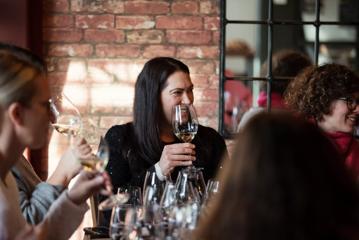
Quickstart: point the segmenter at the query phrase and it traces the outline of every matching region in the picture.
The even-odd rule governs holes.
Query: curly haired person
[[[359,106],[358,108],[359,98],[359,78],[353,71],[346,67],[338,64],[327,64],[317,67],[312,67],[307,69],[293,80],[288,87],[285,96],[285,100],[290,108],[302,114],[308,119],[316,123],[326,134],[336,146],[345,161],[347,166],[352,170],[356,177],[359,177],[359,145],[357,140],[353,137],[353,133],[358,122]]]

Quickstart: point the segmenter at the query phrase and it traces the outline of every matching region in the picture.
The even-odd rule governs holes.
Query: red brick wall
[[[57,89],[65,87],[65,91],[81,109],[82,114],[93,117],[103,130],[114,124],[130,120],[132,112],[133,93],[129,94],[128,99],[117,95],[115,89],[121,89],[124,85],[126,91],[131,91],[138,73],[146,60],[156,56],[169,56],[178,58],[190,66],[192,80],[195,86],[195,103],[202,123],[217,128],[218,84],[219,29],[219,10],[217,0],[160,1],[114,0],[44,0],[43,38],[44,42],[44,52],[49,64],[49,74],[52,86]],[[76,65],[74,76],[69,76],[69,64]],[[93,95],[97,93],[103,96],[94,99]]]

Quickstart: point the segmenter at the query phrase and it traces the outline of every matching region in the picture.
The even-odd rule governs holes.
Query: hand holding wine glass
[[[101,173],[105,172],[105,169],[107,165],[109,158],[110,151],[109,148],[107,141],[101,136],[100,138],[100,142],[96,154],[92,154],[91,158],[86,158],[80,159],[81,165],[83,165],[85,169],[90,170],[95,170]],[[117,195],[113,194],[109,196],[109,197],[99,204],[99,210],[111,209],[113,207],[124,203],[128,201],[129,197],[129,193],[118,193]],[[109,191],[112,189],[105,189]]]
[[[161,170],[163,175],[168,176],[172,172],[175,167],[182,166],[191,166],[193,161],[196,159],[195,154],[195,145],[190,143],[195,136],[197,132],[198,128],[198,123],[195,111],[192,105],[182,104],[173,106],[172,115],[172,124],[173,134],[185,143],[177,143],[165,145],[163,149],[159,163]]]

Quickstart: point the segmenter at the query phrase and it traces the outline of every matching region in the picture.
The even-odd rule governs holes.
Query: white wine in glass
[[[50,100],[50,109],[55,119],[52,125],[56,131],[62,134],[69,136],[77,136],[81,128],[82,124],[81,116],[78,110],[68,97],[63,93],[60,95],[56,96]]]
[[[198,122],[196,113],[194,108],[193,105],[189,104],[179,104],[181,105],[176,105],[173,107],[172,118],[172,124],[174,133],[177,138],[184,142],[188,143],[192,141],[197,133],[198,129]]]
[[[107,143],[103,137],[101,135],[100,140],[100,142],[96,154],[93,154],[92,157],[84,159],[80,159],[80,162],[82,166],[86,169],[91,170],[96,170],[100,172],[104,172],[108,162],[109,158],[109,147]]]

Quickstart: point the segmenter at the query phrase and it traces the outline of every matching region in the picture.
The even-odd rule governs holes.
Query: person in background
[[[60,195],[66,188],[73,177],[80,173],[81,167],[79,159],[90,157],[91,152],[91,148],[83,138],[75,140],[72,148],[68,149],[62,157],[53,173],[46,182],[43,182],[37,175],[31,165],[24,156],[21,156],[19,161],[14,166],[11,170],[12,173],[15,178],[19,191],[20,197],[20,206],[23,214],[28,223],[37,224],[41,222],[51,205]],[[38,71],[45,73],[46,71],[46,67],[44,61],[29,51],[16,46],[4,43],[0,43],[0,50],[9,52],[27,63],[32,65],[38,69]]]
[[[119,187],[129,185],[143,187],[146,171],[156,172],[157,177],[161,180],[170,175],[174,181],[181,167],[194,165],[203,169],[203,174],[206,181],[214,176],[223,155],[228,153],[223,139],[214,129],[200,125],[197,134],[191,143],[183,143],[177,139],[172,130],[171,115],[173,106],[181,103],[192,104],[194,100],[193,90],[194,86],[190,77],[189,68],[181,61],[168,57],[158,57],[150,60],[145,64],[137,79],[135,86],[135,93],[133,122],[112,126],[104,136],[110,147],[110,158],[106,169],[109,173],[115,190]]]
[[[231,39],[226,45],[226,56],[232,56],[232,58],[228,59],[227,65],[225,71],[225,75],[227,79],[224,83],[224,118],[223,116],[225,134],[230,134],[236,132],[240,118],[242,117],[243,113],[249,110],[250,106],[252,106],[252,92],[250,88],[244,82],[237,80],[231,80],[236,75],[247,76],[251,75],[250,71],[251,67],[248,67],[252,61],[253,63],[254,51],[246,41],[242,39]],[[230,59],[235,59],[237,68],[232,70],[231,69],[230,65],[233,65]],[[238,61],[240,62],[238,65]]]
[[[0,233],[0,239],[14,239],[16,235],[26,228],[26,222],[21,212],[20,206],[18,189],[14,178],[10,171],[13,166],[19,161],[25,148],[38,149],[44,146],[47,140],[51,115],[49,107],[50,92],[46,74],[33,64],[18,57],[14,54],[7,50],[2,49],[0,52],[0,101],[2,121],[2,127],[0,133]],[[105,174],[101,175],[95,172],[86,172],[82,171],[77,180],[71,189],[65,190],[51,206],[42,222],[36,226],[36,231],[47,233],[45,239],[68,239],[80,223],[84,214],[88,208],[86,201],[89,196],[102,190],[104,194],[110,194],[110,190],[104,190],[110,188],[110,183],[108,178]]]
[[[359,77],[347,67],[337,64],[325,64],[325,65],[308,69],[298,76],[289,86],[286,92],[285,99],[288,106],[319,126],[332,141],[340,152],[341,156],[358,179],[359,176],[359,146],[358,142],[353,136],[353,132],[358,122],[358,118],[359,110],[358,106],[359,92]]]
[[[205,240],[230,239],[245,240],[276,240],[280,239],[303,240],[341,240],[358,239],[358,229],[359,197],[354,178],[350,174],[331,143],[316,126],[287,112],[277,112],[278,110],[271,113],[262,112],[252,117],[239,134],[232,157],[225,163],[219,176],[220,188],[218,195],[214,195],[213,201],[207,215],[202,218],[194,239]]]
[[[298,75],[301,71],[307,67],[312,66],[312,61],[308,56],[301,52],[294,50],[285,49],[277,52],[273,54],[272,59],[272,71],[273,81],[271,87],[271,109],[285,109],[286,107],[283,99],[284,93],[288,85],[293,78]],[[251,117],[259,112],[266,110],[268,101],[267,96],[267,83],[262,81],[261,86],[261,90],[257,102],[259,107],[252,107],[243,115],[237,129],[241,129]],[[267,75],[268,71],[268,62],[266,61],[263,65],[261,71],[261,76]]]

